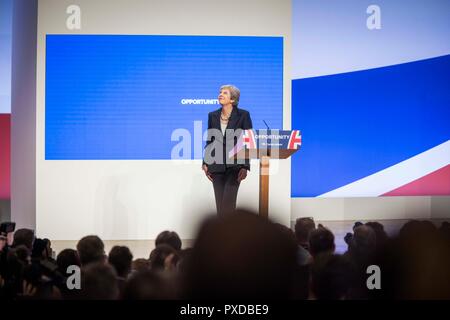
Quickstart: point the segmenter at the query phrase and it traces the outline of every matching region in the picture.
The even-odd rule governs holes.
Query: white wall
[[[230,0],[225,2],[216,0],[166,0],[162,1],[130,0],[101,1],[83,0],[76,1],[81,8],[81,30],[75,32],[66,29],[66,8],[74,1],[40,0],[38,14],[37,76],[36,159],[37,174],[36,179],[37,214],[36,219],[38,235],[57,240],[78,239],[87,234],[98,234],[104,239],[154,239],[161,230],[170,229],[177,231],[184,240],[194,238],[197,226],[207,213],[215,210],[213,188],[200,169],[200,161],[90,161],[45,161],[45,34],[132,34],[284,36],[284,128],[288,129],[290,125],[290,60],[291,0],[256,0],[246,1]],[[271,214],[274,219],[286,225],[290,224],[290,160],[282,161],[278,171],[270,177],[271,192],[270,203]],[[254,162],[247,180],[242,183],[238,198],[238,205],[258,210],[258,163]],[[278,163],[274,162],[272,167],[276,168]]]
[[[446,196],[422,196],[408,197],[399,196],[395,197],[382,197],[340,198],[293,198],[291,202],[292,210],[291,218],[293,222],[300,217],[312,217],[316,220],[326,221],[357,220],[364,220],[362,221],[375,220],[406,219],[450,219],[450,197]]]

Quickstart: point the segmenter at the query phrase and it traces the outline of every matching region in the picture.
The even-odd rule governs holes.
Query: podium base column
[[[259,188],[259,215],[265,218],[268,218],[269,194],[269,163],[270,157],[266,156],[262,156],[260,159],[260,165]]]

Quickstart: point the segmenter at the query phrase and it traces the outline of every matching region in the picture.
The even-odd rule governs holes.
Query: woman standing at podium
[[[240,94],[240,90],[233,85],[224,85],[220,87],[218,99],[221,108],[208,114],[208,137],[205,148],[205,156],[202,167],[208,179],[213,183],[217,212],[220,216],[235,211],[238,190],[241,181],[245,179],[250,168],[250,163],[248,159],[243,163],[237,163],[237,160],[230,161],[227,156],[229,151],[236,145],[238,137],[243,130],[252,129],[252,121],[248,111],[238,108]],[[216,152],[220,147],[222,154]]]

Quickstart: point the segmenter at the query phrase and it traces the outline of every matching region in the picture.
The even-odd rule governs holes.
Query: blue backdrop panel
[[[69,35],[46,35],[46,97],[45,120],[45,159],[170,159],[172,147],[171,135],[174,129],[184,128],[190,131],[193,138],[193,121],[203,120],[203,130],[206,130],[207,113],[221,106],[217,104],[181,104],[182,99],[216,99],[221,84],[233,83],[241,89],[241,107],[250,111],[255,128],[264,128],[263,118],[274,128],[282,128],[283,76],[283,37],[201,36]]]
[[[431,59],[375,69],[327,76],[294,80],[292,88],[292,128],[301,129],[303,140],[301,151],[293,155],[292,166],[292,197],[314,197],[350,183],[389,167],[447,141],[450,137],[450,97],[449,93],[450,55]]]

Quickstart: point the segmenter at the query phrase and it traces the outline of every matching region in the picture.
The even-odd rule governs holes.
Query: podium
[[[237,159],[260,159],[259,178],[259,215],[268,219],[269,203],[269,181],[270,159],[286,159],[299,150],[301,143],[301,135],[299,130],[251,130],[244,130],[235,147],[229,153],[227,157]]]

